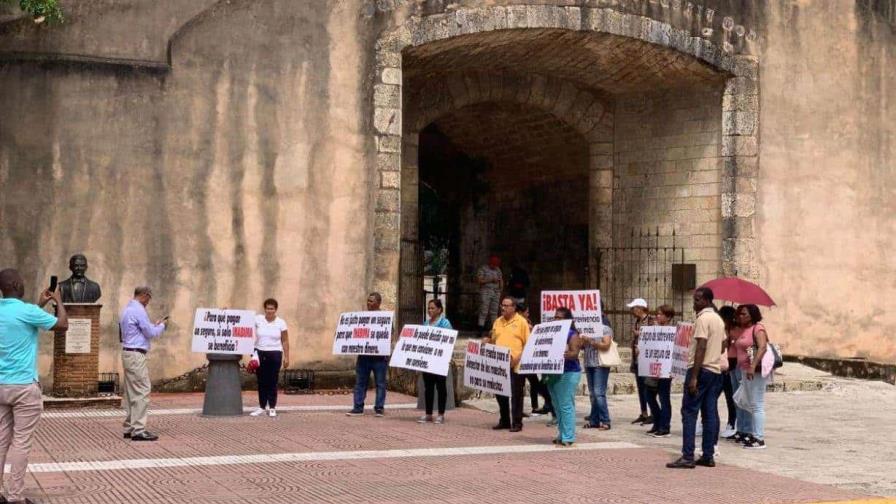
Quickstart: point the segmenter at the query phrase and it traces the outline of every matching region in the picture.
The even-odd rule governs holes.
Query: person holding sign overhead
[[[371,371],[374,375],[376,390],[374,409],[376,417],[383,417],[386,394],[386,380],[389,360],[389,356],[375,355],[358,355],[356,363],[356,381],[354,389],[354,402],[352,410],[346,413],[347,416],[360,416],[364,414],[364,404]],[[368,295],[366,303],[367,311],[379,311],[383,297],[377,292],[373,292]]]
[[[263,302],[264,315],[257,315],[255,319],[256,331],[255,349],[258,355],[259,366],[257,370],[259,407],[249,416],[260,416],[266,412],[271,417],[276,417],[277,394],[279,374],[281,367],[289,367],[289,346],[287,326],[286,322],[277,316],[278,304],[277,299],[269,298]]]
[[[443,424],[447,401],[447,385],[446,381],[447,377],[431,373],[421,372],[424,384],[424,390],[425,414],[418,419],[418,423],[434,422],[436,424]],[[452,329],[452,325],[444,315],[442,302],[438,299],[433,299],[428,302],[427,308],[428,318],[424,321],[424,325],[448,329]],[[438,393],[438,415],[434,420],[432,416],[434,403],[434,396],[437,389]]]
[[[566,349],[564,353],[564,366],[562,375],[545,375],[544,378],[550,391],[557,417],[558,435],[553,441],[557,446],[572,446],[575,440],[575,392],[581,377],[581,368],[578,357],[583,344],[573,321],[566,337]],[[573,320],[572,311],[565,307],[558,307],[555,313],[555,320]]]
[[[499,406],[500,416],[499,423],[492,428],[496,430],[509,429],[511,433],[522,431],[523,395],[526,378],[518,373],[521,356],[530,332],[528,322],[516,312],[516,305],[512,297],[506,296],[500,301],[501,315],[493,324],[490,337],[483,338],[482,343],[487,344],[493,342],[496,346],[508,348],[511,354],[511,397],[501,396],[495,396]]]

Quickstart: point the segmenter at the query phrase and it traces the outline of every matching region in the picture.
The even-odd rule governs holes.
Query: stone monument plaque
[[[87,354],[91,353],[91,328],[92,320],[84,318],[74,318],[69,320],[69,327],[65,334],[65,354]]]

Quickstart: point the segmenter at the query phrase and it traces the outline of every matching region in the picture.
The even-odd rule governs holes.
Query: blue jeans
[[[354,389],[354,404],[353,409],[356,411],[363,410],[371,370],[374,374],[376,388],[375,410],[380,411],[384,409],[386,394],[386,380],[388,365],[388,357],[362,355],[357,357],[356,370],[356,383]]]
[[[654,419],[653,426],[656,430],[668,432],[670,430],[672,414],[671,407],[671,378],[661,378],[657,380],[657,388],[648,388],[648,403]]]
[[[694,460],[697,416],[699,412],[703,422],[702,449],[704,459],[712,459],[719,432],[718,399],[722,387],[721,375],[702,368],[698,371],[697,394],[693,395],[688,392],[687,385],[694,372],[694,368],[689,368],[686,374],[681,408],[683,432],[682,458],[689,460]]]
[[[747,380],[745,371],[738,369],[737,374],[739,382],[739,387],[748,387],[753,406],[750,410],[746,410],[739,408],[737,412],[738,431],[748,434],[752,434],[757,439],[764,440],[765,411],[764,410],[764,398],[767,382],[767,378],[762,377],[760,373],[755,373],[752,380]]]
[[[589,417],[589,424],[595,427],[602,423],[609,426],[611,422],[606,395],[610,368],[604,367],[586,367],[585,372],[590,395],[591,405],[591,411]]]
[[[581,372],[577,371],[564,372],[558,379],[553,379],[549,380],[548,385],[557,419],[558,425],[558,439],[563,442],[575,442],[575,391],[581,378]]]

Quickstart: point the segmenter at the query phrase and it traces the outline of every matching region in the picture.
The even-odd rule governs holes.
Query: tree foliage
[[[6,3],[11,4],[17,2],[21,10],[32,17],[36,23],[40,23],[45,21],[53,23],[60,23],[64,21],[63,13],[58,4],[58,0],[0,0],[0,3]]]

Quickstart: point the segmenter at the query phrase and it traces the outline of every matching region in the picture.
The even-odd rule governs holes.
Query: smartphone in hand
[[[50,277],[50,285],[48,289],[51,292],[55,292],[58,282],[58,277],[54,275]]]

